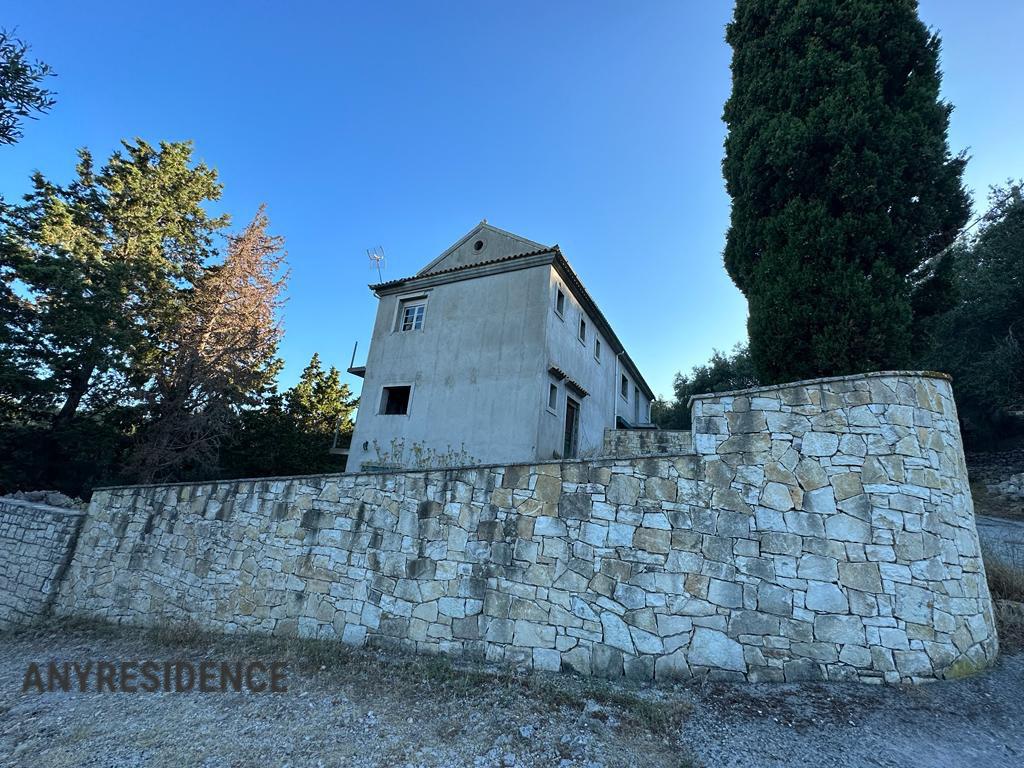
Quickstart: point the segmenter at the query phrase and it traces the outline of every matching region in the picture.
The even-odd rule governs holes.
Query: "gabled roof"
[[[423,275],[468,264],[494,260],[505,256],[519,254],[526,252],[545,249],[547,246],[493,226],[483,220],[441,254],[420,270],[416,275]],[[474,251],[471,244],[478,241],[484,242],[485,246],[480,252]]]
[[[379,296],[383,293],[393,293],[398,290],[415,290],[443,283],[550,263],[562,276],[580,303],[604,335],[612,352],[621,356],[622,365],[629,372],[648,398],[657,399],[652,390],[612,329],[609,323],[557,245],[517,254],[426,272],[422,271],[416,275],[368,286]]]

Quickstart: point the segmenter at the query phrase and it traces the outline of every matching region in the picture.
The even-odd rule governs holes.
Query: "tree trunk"
[[[55,431],[68,425],[74,417],[81,402],[88,389],[88,384],[95,369],[95,365],[90,363],[80,369],[71,377],[68,394],[64,404],[53,420],[53,427]]]

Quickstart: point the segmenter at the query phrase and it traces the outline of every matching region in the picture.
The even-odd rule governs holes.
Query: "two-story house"
[[[557,246],[548,247],[482,223],[413,276],[369,286],[380,300],[366,365],[349,370],[365,379],[347,466],[348,471],[394,467],[450,466],[478,463],[513,463],[597,455],[606,428],[648,425],[654,395],[609,324]]]

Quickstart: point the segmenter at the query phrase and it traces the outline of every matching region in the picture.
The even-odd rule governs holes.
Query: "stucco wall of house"
[[[566,396],[572,397],[581,404],[577,457],[593,457],[602,453],[605,430],[614,427],[616,414],[622,414],[628,421],[633,422],[637,387],[633,376],[622,368],[606,337],[600,332],[594,318],[586,312],[572,290],[553,265],[549,274],[547,315],[547,358],[589,393],[584,399],[567,387],[565,382],[558,382],[559,399],[555,414],[545,410],[541,415],[539,426],[539,459],[564,458],[563,446]],[[560,315],[554,310],[559,289],[565,294],[565,311]],[[641,394],[641,420],[646,423],[649,413],[649,401]],[[626,374],[628,382],[628,398],[620,397],[619,378]],[[586,323],[586,337],[584,341],[579,340],[579,323],[582,316]],[[600,359],[595,354],[595,339],[601,342]]]
[[[384,295],[380,298],[347,469],[355,472],[365,463],[408,467],[458,465],[481,462],[530,462],[537,457],[536,419],[546,391],[544,352],[546,281],[547,267],[540,266],[438,285],[426,291]],[[423,293],[428,297],[423,329],[403,332],[394,330],[400,300]],[[409,383],[413,387],[409,415],[379,415],[383,386]]]
[[[480,657],[543,669],[648,679],[704,674],[727,679],[768,680],[812,679],[915,682],[970,673],[994,660],[998,646],[950,385],[944,377],[910,372],[889,372],[700,397],[693,401],[693,454],[376,474],[354,474],[98,490],[54,609],[59,613],[138,624],[190,620],[212,629],[307,636]]]

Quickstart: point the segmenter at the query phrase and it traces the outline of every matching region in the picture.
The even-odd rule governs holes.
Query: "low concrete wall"
[[[645,429],[607,429],[604,434],[602,456],[631,457],[657,455],[685,455],[693,452],[692,432],[688,431]]]
[[[709,673],[717,677],[755,680],[840,679],[915,681],[966,673],[985,665],[997,652],[992,608],[980,557],[959,432],[948,379],[927,374],[894,372],[703,396],[693,400],[695,454],[364,475],[342,475],[98,490],[55,610],[139,624],[188,619],[213,629],[324,637],[432,652],[467,654],[544,669],[647,678]]]
[[[32,623],[46,614],[56,593],[56,588],[70,560],[84,515],[82,512],[35,503],[0,498],[0,630]]]

